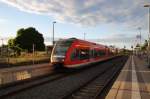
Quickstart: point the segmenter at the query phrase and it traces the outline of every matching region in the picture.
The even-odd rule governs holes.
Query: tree
[[[139,48],[140,46],[141,45],[137,43],[136,48]]]
[[[12,38],[8,40],[8,46],[9,48],[14,50],[14,54],[16,55],[20,55],[21,54],[21,50],[23,50],[16,45],[15,44],[15,39],[12,39]]]
[[[148,46],[148,41],[146,39],[145,41],[141,48],[142,50],[146,50],[146,49]]]
[[[14,43],[14,39],[12,38],[8,40],[8,47],[12,49],[14,48],[15,44]]]
[[[45,48],[43,35],[38,32],[35,28],[31,27],[25,29],[23,28],[22,28],[17,31],[17,35],[14,39],[10,39],[8,42],[9,46],[13,48],[15,47],[16,49],[16,47],[19,48],[26,50],[29,50],[27,51],[32,52],[32,48],[33,44],[35,45],[35,49],[38,51],[43,51]]]

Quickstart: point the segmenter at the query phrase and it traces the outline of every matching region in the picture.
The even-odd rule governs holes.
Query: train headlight
[[[57,56],[53,56],[53,59],[52,57],[53,62],[63,62],[64,61],[64,57]]]

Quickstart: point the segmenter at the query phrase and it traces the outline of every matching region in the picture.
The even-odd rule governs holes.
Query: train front
[[[73,41],[73,39],[64,39],[66,40],[61,40],[57,41],[57,42],[54,47],[52,51],[51,57],[51,61],[52,65],[56,68],[62,68],[66,57],[66,54]]]

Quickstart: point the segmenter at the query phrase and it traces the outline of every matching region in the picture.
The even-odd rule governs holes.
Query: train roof
[[[108,47],[104,45],[91,42],[88,41],[75,38],[70,38],[66,39],[60,39],[60,40],[73,41],[71,42],[77,41],[81,43],[84,43],[89,44],[93,46],[96,45],[94,46],[99,46],[103,47],[108,48]]]
[[[90,42],[85,40],[77,39],[78,40],[81,42],[89,43],[93,45],[95,45],[107,47],[107,46],[101,44],[93,43],[95,42]]]

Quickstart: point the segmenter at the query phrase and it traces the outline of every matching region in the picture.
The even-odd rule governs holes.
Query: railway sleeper
[[[101,90],[102,90],[102,86],[98,87],[95,88],[97,89],[93,88],[88,89],[90,88],[85,88],[81,90],[75,94],[72,95],[72,97],[77,99],[79,99],[75,97],[78,96],[79,96],[83,98],[83,97],[87,97],[87,96],[92,98],[93,97]]]
[[[92,92],[85,92],[87,93],[83,92],[79,92],[81,93],[77,93],[73,95],[73,97],[76,96],[92,96],[96,93],[95,92],[91,93]]]
[[[91,93],[92,92],[93,93],[97,90],[95,89],[90,90],[84,89],[83,89],[78,92],[76,93]]]
[[[74,95],[73,94],[72,99],[91,99],[95,97],[95,94],[93,94],[89,93],[91,94],[87,93],[83,95]]]
[[[72,95],[72,98],[75,99],[85,99],[83,98],[87,99],[91,99],[94,98],[97,94],[98,92],[99,94],[100,90],[101,92],[106,82],[107,82],[111,79],[106,79],[107,77],[110,77],[110,75],[114,74],[113,75],[113,77],[115,73],[113,73],[114,68],[113,69],[111,72],[112,73],[107,73],[104,75],[105,79],[103,79],[99,78],[101,79],[98,78],[91,84],[86,87],[82,89],[78,92]],[[119,70],[117,69],[116,69],[117,71]],[[106,74],[108,75],[106,76],[105,76]],[[100,82],[103,81],[103,83]]]

